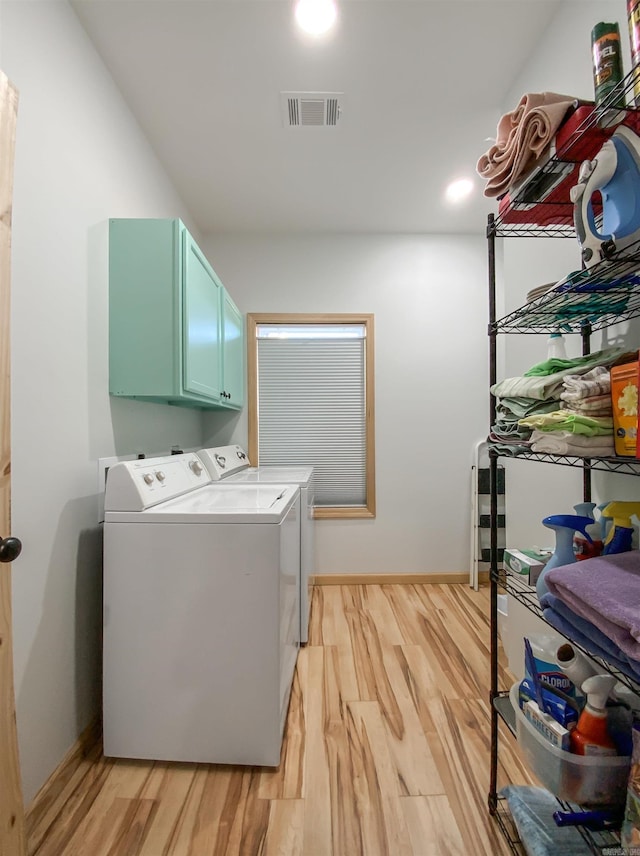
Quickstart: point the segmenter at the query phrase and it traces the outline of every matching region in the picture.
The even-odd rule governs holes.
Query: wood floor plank
[[[317,601],[321,613],[319,617],[321,625],[322,646],[336,646],[340,653],[342,682],[342,696],[351,699],[357,699],[362,698],[362,689],[357,677],[355,654],[353,646],[353,627],[355,619],[356,635],[358,626],[357,617],[359,613],[358,607],[353,604],[353,591],[344,592],[337,585],[328,587],[319,587],[322,591]]]
[[[28,840],[28,856],[35,856],[44,842],[52,827],[60,828],[66,825],[66,819],[71,818],[79,795],[90,793],[96,780],[106,775],[112,762],[104,758],[99,735],[95,743],[89,748],[87,754],[77,758],[77,762],[71,766],[64,766],[62,778],[56,782],[55,789],[46,789],[43,793],[43,798],[35,803],[35,810],[26,814],[25,822]]]
[[[487,732],[481,733],[476,716],[479,700],[430,700],[428,704],[438,737],[441,741],[451,773],[451,777],[447,793],[466,847],[480,856],[492,856],[507,851],[488,814],[486,807],[486,795],[488,791],[488,753],[486,744]]]
[[[166,856],[179,818],[185,803],[197,768],[196,764],[169,764],[165,763],[156,765],[140,793],[141,799],[150,800],[157,806],[162,805],[162,811],[156,811],[150,823],[144,840],[138,852],[139,856]]]
[[[395,646],[382,651],[383,664],[402,724],[400,732],[387,721],[385,708],[381,703],[381,713],[384,725],[387,731],[387,744],[396,770],[399,796],[444,794],[444,788],[426,736],[422,730],[419,715],[409,688],[404,678],[402,667],[403,659],[401,646]]]
[[[401,806],[406,820],[414,854],[422,856],[441,856],[467,853],[447,796],[443,795],[437,796],[417,796],[401,798]]]
[[[106,817],[111,811],[115,798],[129,799],[137,799],[146,781],[153,771],[154,762],[129,762],[118,759],[108,769],[108,774],[102,782],[97,795],[91,804],[90,811],[86,813],[76,828],[73,835],[62,850],[51,850],[47,852],[55,856],[62,852],[66,856],[87,856],[91,851],[87,849],[87,839],[95,828],[104,825]]]
[[[308,688],[305,700],[305,720],[307,728],[307,752],[304,763],[304,791],[305,805],[303,829],[304,853],[332,854],[332,837],[330,777],[327,751],[324,736],[324,659],[325,653],[322,647],[308,647],[305,662],[307,668],[306,681]]]
[[[356,812],[359,819],[362,838],[362,853],[383,856],[412,856],[413,852],[408,830],[396,786],[396,771],[386,745],[386,733],[378,706],[375,702],[353,702],[348,705],[349,714],[350,756],[353,773],[353,786]]]
[[[89,829],[82,843],[83,852],[92,853],[96,856],[117,856],[127,853],[127,847],[134,846],[136,854],[140,838],[144,834],[148,819],[154,807],[154,802],[150,800],[145,800],[121,798],[114,798],[107,810],[101,817],[100,822],[95,824]]]
[[[391,646],[405,644],[407,640],[397,620],[387,593],[392,586],[368,585],[361,587],[363,606],[372,617],[380,635],[383,646]]]
[[[212,848],[194,850],[194,846],[199,846],[197,841],[199,828],[204,823],[208,822],[208,815],[201,816],[200,811],[204,789],[209,769],[207,765],[198,765],[187,794],[180,814],[177,820],[169,847],[169,853],[181,856],[198,856],[198,853],[207,853],[212,852]]]
[[[278,768],[263,768],[260,773],[259,794],[260,799],[300,799],[303,794],[303,762],[305,755],[306,729],[304,711],[304,689],[301,677],[307,673],[302,664],[307,656],[307,649],[300,649],[292,686],[291,695],[283,739],[280,764]]]
[[[245,768],[240,784],[241,789],[239,798],[228,799],[223,815],[223,820],[228,817],[229,838],[225,848],[217,847],[214,853],[227,856],[263,856],[269,820],[269,800],[262,800],[258,797],[260,768]]]
[[[355,806],[354,785],[354,771],[350,754],[350,746],[348,702],[343,702],[340,691],[340,661],[336,646],[325,647],[324,670],[324,738],[329,775],[329,780],[331,815],[331,853],[355,853],[362,852],[363,844],[360,818]]]
[[[303,849],[304,817],[304,799],[276,799],[271,802],[267,835],[264,846],[263,856],[308,856]]]

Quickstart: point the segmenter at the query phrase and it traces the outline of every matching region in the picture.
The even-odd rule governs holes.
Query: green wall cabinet
[[[241,409],[244,403],[244,326],[243,317],[183,223],[177,219],[111,219],[109,225],[109,390],[111,395],[209,409]]]

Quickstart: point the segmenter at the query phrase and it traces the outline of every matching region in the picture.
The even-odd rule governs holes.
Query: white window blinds
[[[361,506],[366,504],[366,424],[364,327],[338,328],[332,334],[329,326],[314,330],[308,327],[300,337],[291,337],[283,330],[260,325],[258,329],[258,385],[259,459],[261,465],[305,465],[314,467],[316,506]]]

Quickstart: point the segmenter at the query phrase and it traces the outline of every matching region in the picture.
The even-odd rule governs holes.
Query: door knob
[[[7,563],[13,562],[20,555],[22,548],[22,542],[17,538],[10,536],[6,538],[0,538],[0,562]]]

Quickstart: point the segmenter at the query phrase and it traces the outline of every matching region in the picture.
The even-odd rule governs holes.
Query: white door
[[[10,487],[11,465],[10,416],[10,329],[9,318],[10,296],[10,250],[13,173],[13,158],[18,98],[17,92],[5,75],[0,70],[0,856],[24,856],[26,849],[23,801],[18,757],[13,676],[13,662],[11,608],[11,561],[20,550],[19,541],[10,537]]]

